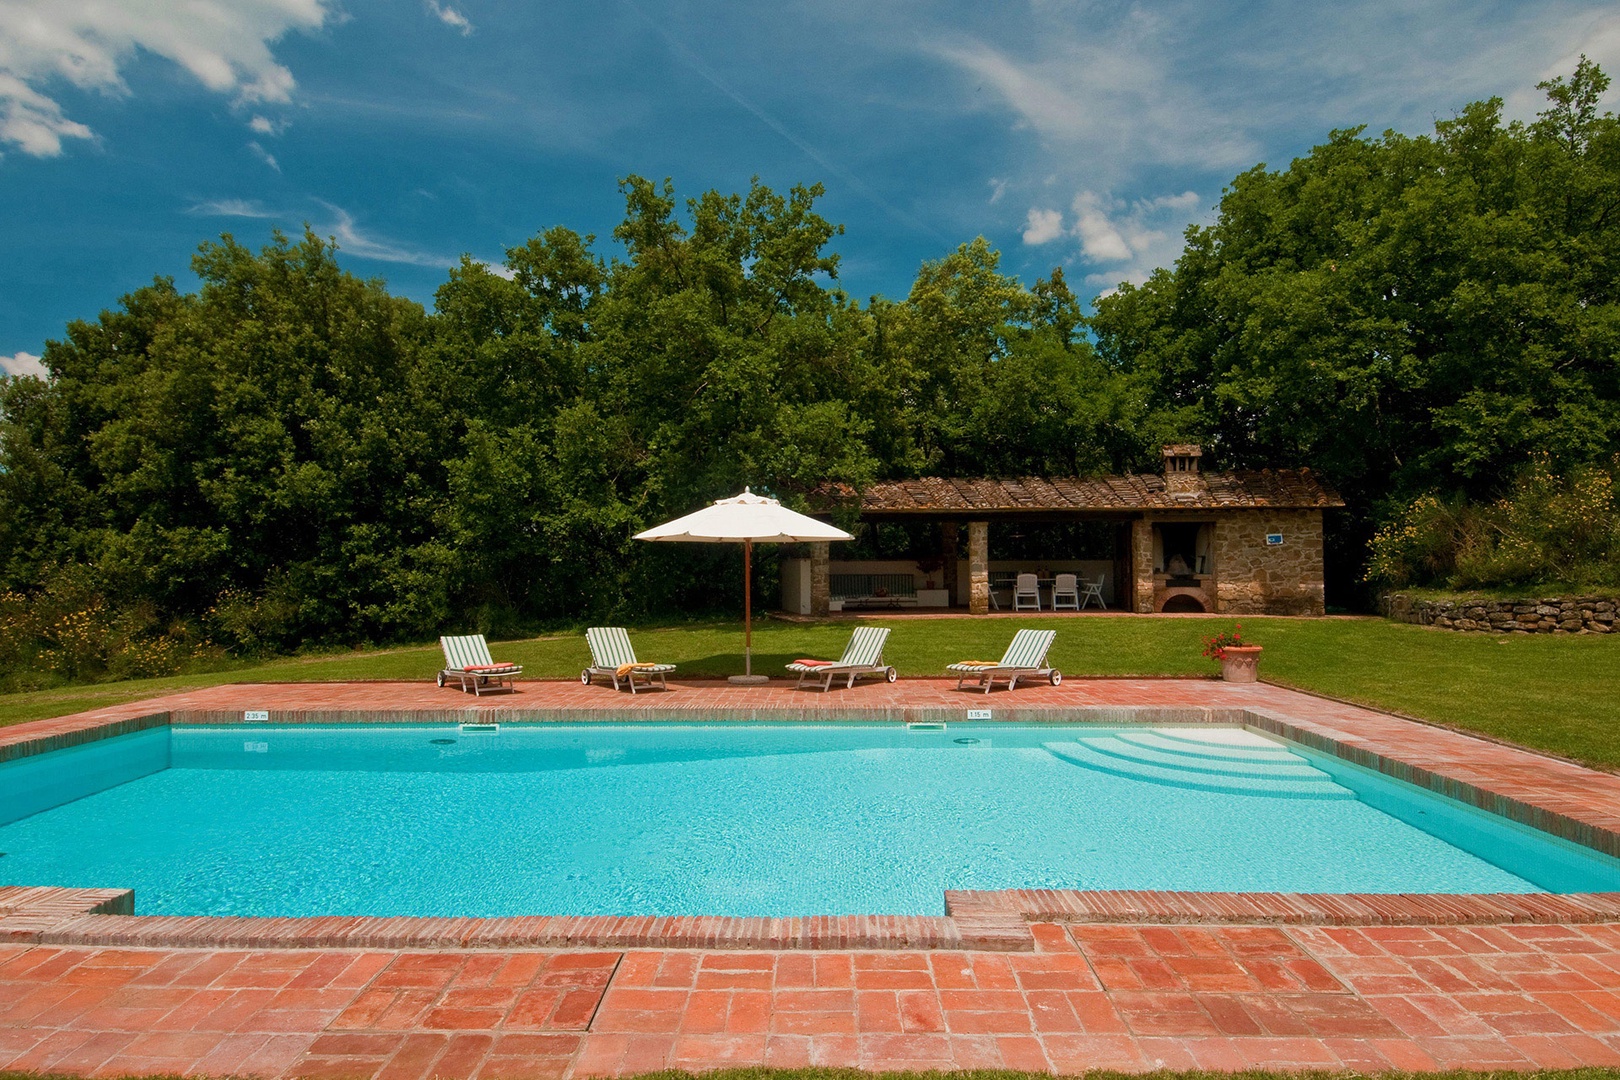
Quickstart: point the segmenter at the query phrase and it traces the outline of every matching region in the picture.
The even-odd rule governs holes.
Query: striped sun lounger
[[[520,665],[492,661],[484,635],[440,637],[446,665],[438,674],[437,683],[441,688],[453,681],[458,682],[463,693],[470,689],[477,695],[489,690],[515,691],[514,678],[523,671]]]
[[[823,692],[829,689],[834,678],[847,678],[846,688],[853,687],[856,678],[861,675],[879,675],[892,683],[898,678],[895,668],[883,664],[882,651],[890,632],[889,628],[869,627],[857,627],[842,657],[836,661],[799,660],[785,666],[788,670],[799,675],[796,690],[820,681]]]
[[[594,676],[605,676],[611,679],[614,690],[626,685],[634,695],[637,691],[637,679],[643,688],[650,688],[655,682],[662,689],[667,689],[666,674],[675,670],[676,664],[640,663],[637,659],[625,629],[614,627],[587,628],[586,637],[592,658],[591,666],[586,667],[581,674],[581,682],[589,686]]]
[[[1015,688],[1017,680],[1035,677],[1046,677],[1054,687],[1062,682],[1061,671],[1046,666],[1046,657],[1057,632],[1050,630],[1020,629],[1017,633],[999,662],[992,664],[987,663],[965,662],[949,665],[948,671],[959,674],[958,690],[962,689],[966,679],[976,678],[988,695],[996,679],[1005,680],[1009,690]]]

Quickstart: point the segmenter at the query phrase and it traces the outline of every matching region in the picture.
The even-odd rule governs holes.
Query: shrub
[[[77,569],[55,569],[34,592],[0,592],[0,689],[12,691],[36,689],[66,682],[84,682],[168,675],[178,673],[186,663],[218,652],[209,641],[185,624],[164,625],[151,607],[143,605],[117,610],[89,585],[86,575]]]
[[[294,638],[299,625],[299,603],[294,589],[283,575],[273,580],[262,596],[243,589],[229,588],[221,592],[213,605],[204,614],[204,621],[213,636],[228,646],[233,653],[241,655],[263,655],[273,653]]]
[[[1466,589],[1513,586],[1620,587],[1620,506],[1615,479],[1620,460],[1609,467],[1579,466],[1560,476],[1543,457],[1521,472],[1506,497],[1479,507],[1458,498],[1448,501],[1431,494],[1416,498],[1378,531],[1373,540],[1367,579],[1394,586],[1429,585]]]

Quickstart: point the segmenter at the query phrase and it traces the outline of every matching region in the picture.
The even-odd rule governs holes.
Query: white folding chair
[[[1079,607],[1083,608],[1094,598],[1101,609],[1106,610],[1106,604],[1103,595],[1103,586],[1105,579],[1100,576],[1095,582],[1089,581],[1084,582]]]
[[[1014,590],[1014,610],[1023,610],[1030,609],[1037,610],[1041,608],[1038,579],[1034,573],[1021,573],[1017,575]]]
[[[1056,574],[1053,580],[1052,606],[1054,611],[1062,608],[1080,610],[1080,596],[1077,575],[1070,573]]]

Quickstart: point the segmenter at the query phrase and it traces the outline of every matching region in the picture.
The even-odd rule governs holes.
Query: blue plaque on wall
[[[1266,546],[1281,546],[1284,541],[1283,534],[1279,533],[1266,534]]]

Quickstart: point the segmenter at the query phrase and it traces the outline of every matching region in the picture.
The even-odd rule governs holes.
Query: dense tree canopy
[[[997,269],[997,256],[981,239],[924,268],[910,299],[859,305],[837,288],[838,259],[827,246],[842,231],[815,212],[820,186],[778,194],[756,182],[745,196],[709,192],[680,206],[670,186],[631,176],[623,185],[627,216],[614,233],[623,257],[603,260],[593,238],[555,227],[510,250],[503,273],[466,258],[438,291],[432,313],[340,270],[332,246],[310,233],[251,252],[229,237],[203,246],[194,264],[203,286],[191,296],[160,279],[45,349],[51,380],[15,379],[4,385],[0,483],[0,583],[15,596],[57,596],[66,612],[93,599],[111,613],[142,613],[124,632],[158,634],[177,623],[232,647],[267,648],[427,635],[451,623],[498,628],[533,620],[702,608],[731,600],[726,550],[668,550],[629,542],[638,529],[749,485],[797,502],[825,480],[857,484],[923,469],[987,472],[1114,468],[1140,452],[1119,420],[1113,378],[1083,336],[1079,306],[1058,273],[1029,290]]]
[[[1598,460],[1620,447],[1620,123],[1594,107],[1609,80],[1584,57],[1572,77],[1544,83],[1550,106],[1534,124],[1502,123],[1500,99],[1475,103],[1425,137],[1341,131],[1281,172],[1260,166],[1238,177],[1224,195],[1215,224],[1190,230],[1178,265],[1098,301],[1094,324],[1101,355],[1114,366],[1149,380],[1155,400],[1184,409],[1184,418],[1226,464],[1259,466],[1298,462],[1314,465],[1340,484],[1363,515],[1434,488],[1491,496],[1533,455],[1546,452],[1557,467]]]
[[[630,176],[612,250],[560,226],[511,249],[501,271],[465,258],[438,291],[432,312],[340,270],[331,244],[310,233],[251,251],[228,236],[199,250],[195,294],[161,278],[45,348],[49,379],[13,378],[0,392],[0,623],[29,626],[49,656],[67,657],[69,640],[204,640],[250,649],[429,636],[440,629],[681,610],[731,602],[728,552],[632,544],[635,530],[751,484],[799,504],[814,485],[926,474],[1073,474],[1151,467],[1160,441],[1201,439],[1218,467],[1313,466],[1347,493],[1352,509],[1334,525],[1332,566],[1358,574],[1371,532],[1420,498],[1493,499],[1533,460],[1542,474],[1607,464],[1620,446],[1620,122],[1596,109],[1608,79],[1584,58],[1571,77],[1543,84],[1549,107],[1533,124],[1503,123],[1500,100],[1473,104],[1423,137],[1341,131],[1279,172],[1259,166],[1232,181],[1212,225],[1190,229],[1177,265],[1099,298],[1089,320],[1059,270],[1028,287],[999,270],[999,255],[981,238],[922,266],[905,299],[856,302],[838,287],[837,227],[815,211],[820,185],[678,200],[671,185]]]

